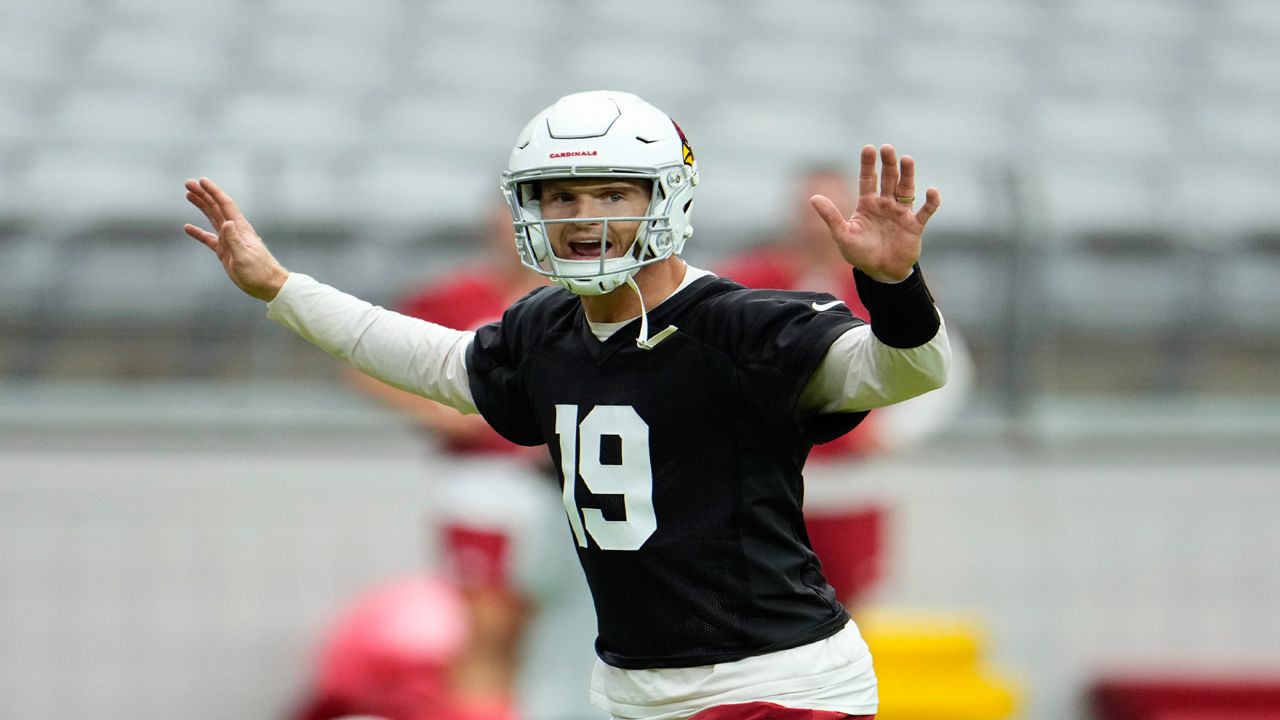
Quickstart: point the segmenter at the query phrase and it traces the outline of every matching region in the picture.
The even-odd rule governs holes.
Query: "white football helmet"
[[[627,282],[642,267],[680,253],[693,231],[690,221],[693,190],[698,181],[696,161],[683,132],[668,115],[633,94],[613,91],[594,91],[570,94],[536,115],[519,135],[500,183],[513,215],[516,243],[522,263],[578,295],[605,295]],[[548,239],[547,224],[582,223],[584,219],[543,220],[536,185],[542,180],[599,177],[652,180],[652,196],[645,216],[585,218],[601,224],[601,256],[599,260],[569,260],[557,256]],[[634,243],[621,257],[603,257],[609,222],[641,222]]]

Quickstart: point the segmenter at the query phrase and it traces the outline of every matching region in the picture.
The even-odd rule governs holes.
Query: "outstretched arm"
[[[820,412],[850,412],[882,407],[920,395],[945,385],[952,354],[943,323],[921,274],[915,271],[925,225],[940,206],[939,191],[930,187],[920,211],[912,211],[915,198],[915,166],[910,155],[898,160],[893,146],[885,145],[878,150],[882,171],[877,178],[877,148],[866,144],[860,154],[859,197],[856,211],[846,220],[831,200],[816,194],[810,202],[829,228],[831,236],[845,260],[854,266],[859,297],[870,313],[871,326],[854,328],[835,341],[804,389],[800,406]]]
[[[205,215],[217,234],[189,224],[184,227],[186,233],[212,250],[235,285],[251,296],[269,303],[269,316],[360,371],[393,386],[441,402],[464,413],[475,413],[464,359],[473,335],[388,311],[324,285],[307,276],[287,271],[272,255],[229,195],[207,178],[186,181],[187,199]]]

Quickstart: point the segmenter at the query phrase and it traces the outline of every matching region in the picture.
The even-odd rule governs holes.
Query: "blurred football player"
[[[269,303],[269,316],[376,378],[484,417],[501,435],[520,445],[547,444],[560,475],[566,519],[592,594],[598,620],[592,701],[616,718],[832,718],[874,715],[878,701],[870,651],[822,573],[805,534],[802,513],[804,459],[813,445],[836,438],[857,425],[867,411],[934,390],[945,383],[950,354],[947,335],[918,265],[924,227],[941,202],[933,187],[917,211],[914,161],[888,145],[861,149],[858,208],[847,217],[826,197],[812,197],[870,314],[869,326],[829,293],[750,289],[687,265],[679,255],[693,232],[690,221],[699,174],[694,154],[683,132],[666,114],[630,93],[596,91],[566,96],[534,117],[519,135],[501,184],[512,211],[521,261],[553,282],[511,306],[500,321],[473,332],[457,331],[378,308],[281,266],[225,191],[208,179],[186,182],[188,196],[217,232],[188,225],[185,231],[215,252],[229,276],[244,292]]]
[[[317,671],[306,700],[289,716],[294,720],[328,720],[356,716],[373,716],[390,720],[459,720],[448,685],[449,668],[466,642],[467,624],[461,599],[451,584],[424,576],[389,582],[366,592],[341,613],[320,648]]]

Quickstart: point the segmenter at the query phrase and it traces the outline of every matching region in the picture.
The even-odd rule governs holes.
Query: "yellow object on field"
[[[855,619],[871,650],[879,683],[880,705],[876,720],[1001,720],[1012,715],[1017,705],[1017,692],[1013,682],[982,667],[984,631],[974,618],[929,613],[877,610],[858,614]]]

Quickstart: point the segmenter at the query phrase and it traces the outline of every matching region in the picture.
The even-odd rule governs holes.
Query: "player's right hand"
[[[202,212],[217,234],[187,223],[183,231],[211,249],[216,254],[228,276],[241,290],[253,297],[268,302],[274,299],[290,274],[271,254],[264,243],[240,211],[231,197],[210,179],[189,180],[185,181],[186,199]]]

